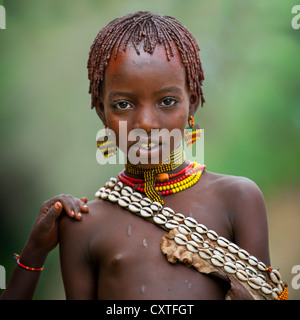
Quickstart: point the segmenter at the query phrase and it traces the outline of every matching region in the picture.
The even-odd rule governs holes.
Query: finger
[[[61,213],[63,208],[62,204],[58,201],[54,203],[54,204],[49,210],[46,215],[44,219],[45,219],[45,222],[50,224],[54,222],[59,216]]]
[[[70,218],[74,218],[75,216],[75,207],[71,200],[72,197],[66,196],[64,195],[63,197],[59,197],[59,201],[62,203],[63,207],[63,208],[66,213]]]
[[[80,200],[85,203],[87,203],[87,201],[88,201],[86,197],[81,197]]]
[[[73,209],[74,207],[74,219],[77,220],[81,220],[82,216],[81,212],[82,212],[80,205],[81,203],[81,200],[76,199],[71,196],[70,201],[72,204]],[[84,204],[84,203],[82,204],[83,206]]]
[[[87,205],[86,204],[87,200],[86,202],[82,201],[82,198],[79,198],[81,199],[77,201],[79,202],[77,202],[80,209],[81,213],[87,213],[89,210]]]

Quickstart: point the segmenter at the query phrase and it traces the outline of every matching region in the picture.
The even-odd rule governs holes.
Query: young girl
[[[177,19],[148,12],[138,12],[114,20],[99,32],[91,48],[88,66],[92,104],[106,128],[116,135],[116,143],[127,157],[125,168],[96,192],[97,199],[88,203],[88,210],[85,205],[86,199],[79,200],[63,196],[50,200],[42,208],[44,220],[49,219],[49,226],[45,233],[35,224],[32,234],[39,234],[33,245],[27,245],[19,258],[22,265],[41,267],[47,254],[57,243],[55,233],[47,230],[55,228],[59,214],[63,207],[69,215],[80,219],[80,223],[65,217],[60,218],[59,230],[61,267],[67,299],[274,299],[286,297],[287,291],[278,271],[270,269],[266,212],[263,196],[255,183],[246,178],[223,175],[206,171],[204,165],[185,159],[182,144],[176,139],[168,139],[168,133],[176,129],[184,136],[186,127],[190,127],[192,131],[187,137],[188,145],[199,138],[199,130],[194,123],[193,118],[199,106],[205,102],[202,89],[204,76],[198,52],[199,48],[192,34]],[[114,148],[109,141],[98,144],[106,156],[113,155]],[[24,278],[23,284],[32,282],[31,295],[39,277],[31,274],[34,279]],[[6,291],[16,292],[17,282],[14,278]],[[126,132],[120,129],[120,122],[126,123]],[[89,212],[81,221],[80,212]],[[20,267],[16,272],[31,273]],[[120,143],[121,138],[126,140],[125,144]],[[169,150],[166,158],[164,150]]]

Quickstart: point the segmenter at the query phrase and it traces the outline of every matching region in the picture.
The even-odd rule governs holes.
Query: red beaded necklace
[[[198,181],[200,177],[202,172],[206,167],[206,165],[199,165],[193,162],[189,162],[188,166],[187,166],[178,173],[170,174],[168,176],[168,181],[160,182],[156,182],[154,186],[156,190],[164,196],[184,190],[190,187]],[[136,190],[140,192],[145,193],[145,188],[144,190],[145,183],[144,179],[138,179],[127,176],[124,169],[118,176],[119,180],[128,185],[132,187],[136,186]],[[169,179],[172,179],[176,177],[177,178],[171,181]],[[160,179],[157,177],[156,181]]]

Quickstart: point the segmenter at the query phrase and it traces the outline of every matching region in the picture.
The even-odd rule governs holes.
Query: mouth
[[[160,145],[158,144],[160,143],[149,142],[147,143],[138,143],[137,146],[144,149],[149,150],[150,150]]]

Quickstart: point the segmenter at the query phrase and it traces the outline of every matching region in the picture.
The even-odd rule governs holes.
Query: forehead
[[[116,60],[112,54],[112,56],[105,72],[103,89],[113,86],[146,86],[149,88],[155,86],[157,87],[169,85],[170,86],[174,85],[181,86],[187,89],[187,82],[186,71],[178,51],[174,46],[174,55],[168,60],[165,49],[162,45],[157,45],[152,54],[145,52],[141,46],[139,48],[140,55],[136,51],[132,46],[128,46],[125,52],[123,50],[119,50]]]

